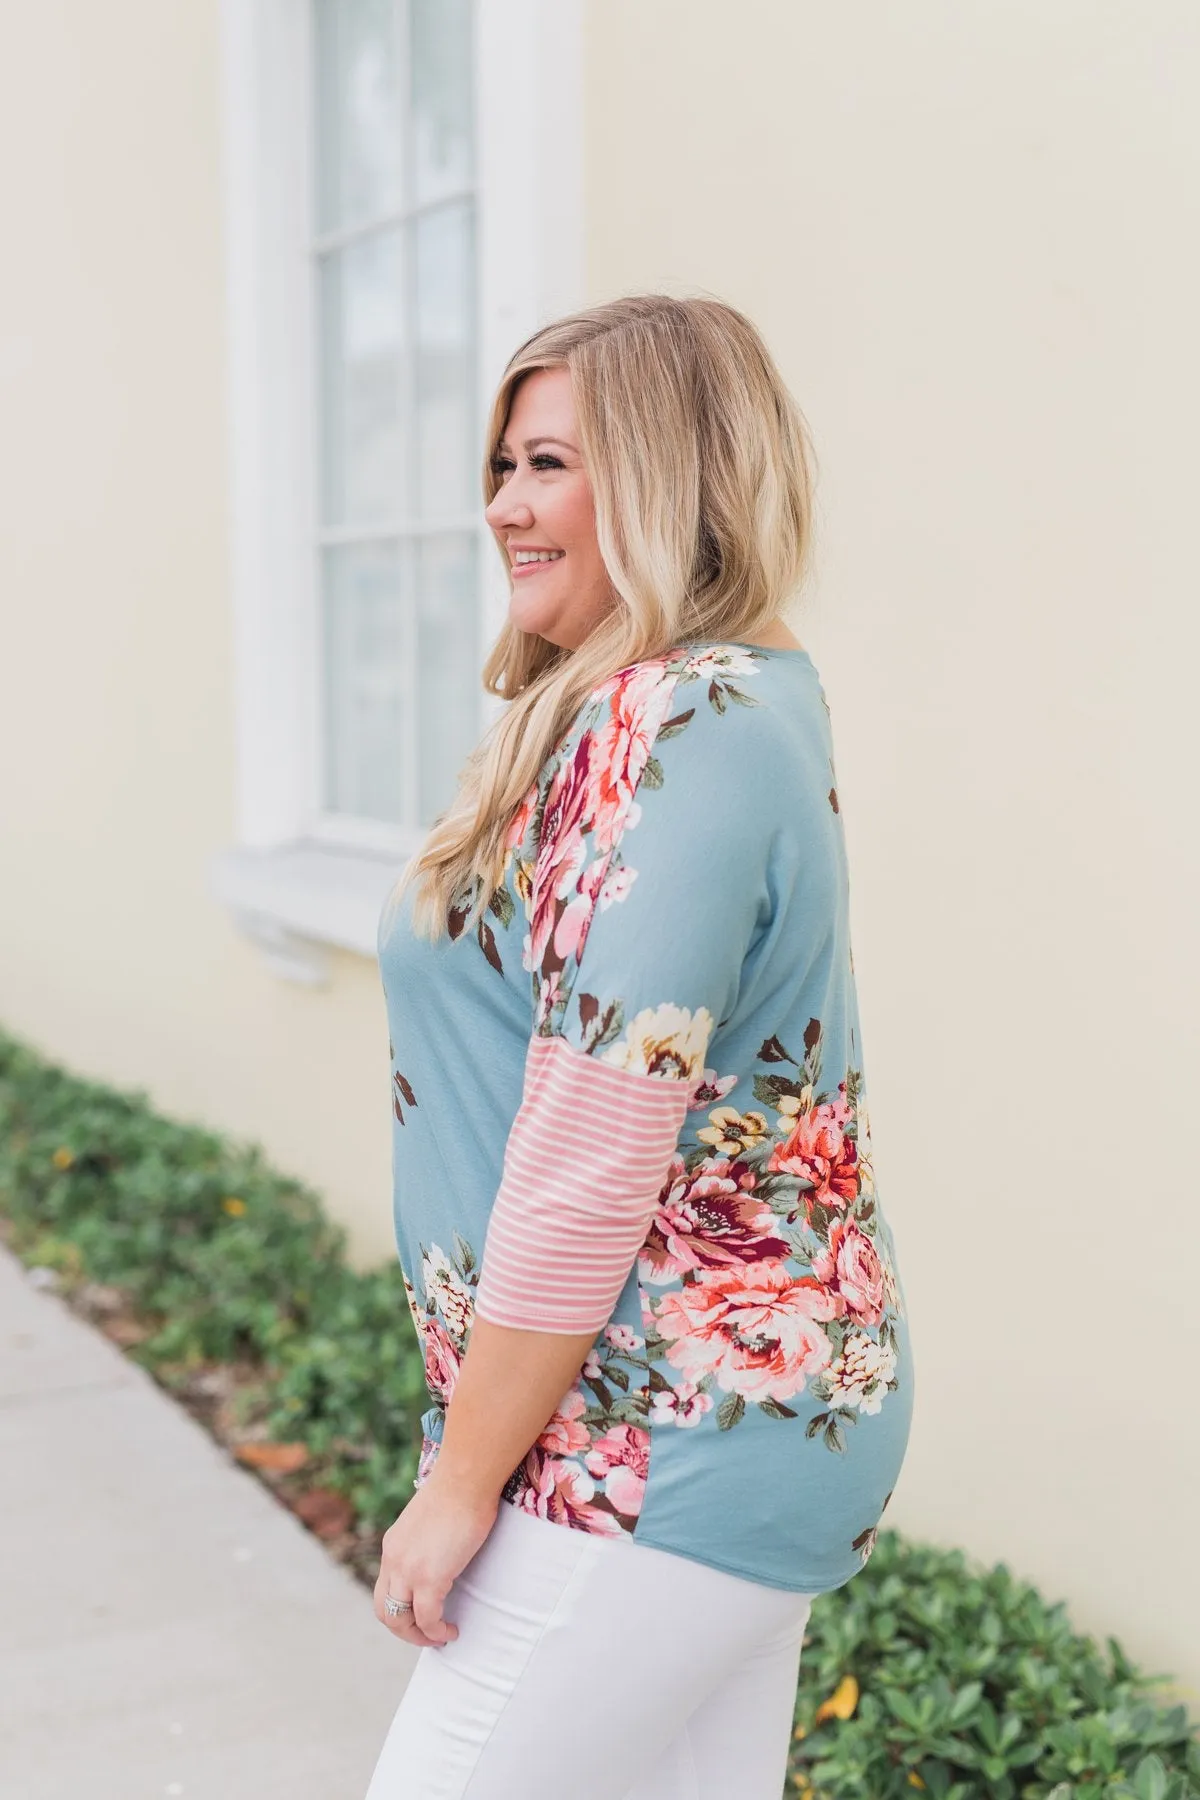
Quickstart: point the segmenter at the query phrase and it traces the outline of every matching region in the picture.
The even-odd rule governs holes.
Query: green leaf
[[[831,1449],[838,1452],[844,1452],[846,1445],[845,1437],[837,1416],[830,1414],[827,1418],[825,1428],[825,1443]]]
[[[732,1393],[723,1400],[717,1412],[717,1424],[720,1429],[727,1430],[731,1428],[741,1420],[745,1411],[745,1401],[741,1393]]]
[[[660,726],[655,736],[656,744],[677,735],[683,730],[694,715],[695,708],[690,708],[684,712],[674,716]]]

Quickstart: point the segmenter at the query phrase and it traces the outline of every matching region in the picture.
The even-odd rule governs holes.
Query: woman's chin
[[[512,603],[509,608],[509,622],[518,630],[524,633],[542,636],[553,642],[559,642],[560,633],[556,628],[556,614],[554,609],[544,606],[531,606]]]

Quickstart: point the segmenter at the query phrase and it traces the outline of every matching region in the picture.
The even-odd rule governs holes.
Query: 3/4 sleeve
[[[747,756],[748,719],[707,682],[679,679],[679,669],[655,662],[624,670],[569,742],[547,790],[531,899],[526,958],[533,984],[533,1019],[522,1101],[507,1143],[502,1178],[490,1220],[477,1296],[478,1314],[502,1325],[564,1333],[598,1331],[608,1322],[644,1240],[693,1094],[704,1083],[710,1038],[734,1007],[746,951],[767,913],[769,835],[744,800],[746,785],[764,777]]]

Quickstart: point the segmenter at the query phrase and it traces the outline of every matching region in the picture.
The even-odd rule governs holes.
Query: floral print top
[[[447,934],[433,945],[409,929],[410,893],[381,925],[379,950],[391,1042],[396,1237],[410,1305],[423,1345],[430,1398],[419,1484],[431,1468],[477,1304],[489,1317],[488,1282],[537,1308],[547,1262],[524,1255],[520,1230],[503,1255],[488,1227],[505,1204],[514,1220],[538,1183],[541,1142],[547,1175],[537,1228],[567,1266],[581,1258],[568,1204],[573,1153],[581,1191],[623,1193],[628,1155],[609,1108],[598,1125],[589,1097],[621,1070],[647,1094],[668,1081],[678,1117],[639,1174],[646,1201],[611,1282],[612,1301],[578,1378],[505,1488],[504,1500],[567,1527],[633,1538],[767,1584],[813,1593],[843,1585],[865,1562],[906,1451],[914,1394],[904,1291],[875,1179],[848,917],[848,876],[826,697],[808,652],[725,643],[688,646],[620,670],[590,694],[513,817],[503,877],[475,928],[464,930],[470,895],[457,895]],[[572,1079],[531,1106],[529,1070],[553,1053]],[[519,1136],[521,1183],[511,1172]]]

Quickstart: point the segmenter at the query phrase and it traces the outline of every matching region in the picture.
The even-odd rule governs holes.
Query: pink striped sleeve
[[[528,1052],[523,1097],[507,1143],[501,1181],[489,1223],[476,1299],[477,1315],[504,1326],[570,1334],[600,1330],[607,1323],[647,1233],[683,1125],[690,1088],[689,1082],[622,1069],[555,1036],[533,1036]]]

